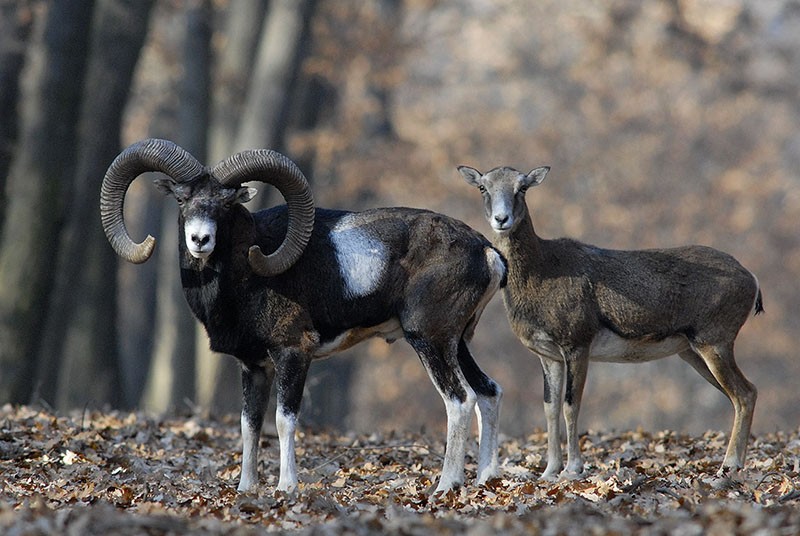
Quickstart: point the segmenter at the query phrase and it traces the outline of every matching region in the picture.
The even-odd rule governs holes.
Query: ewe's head
[[[467,183],[478,188],[483,197],[486,218],[494,231],[501,236],[509,234],[527,214],[527,208],[524,197],[528,188],[540,184],[546,176],[550,168],[546,166],[537,168],[525,174],[509,167],[501,167],[493,169],[485,174],[473,168],[466,166],[459,166],[458,170]]]
[[[101,218],[107,238],[118,255],[131,262],[140,263],[150,259],[156,240],[150,235],[141,243],[134,242],[126,229],[123,214],[123,203],[128,187],[138,176],[146,172],[157,171],[164,173],[169,178],[156,180],[157,185],[174,196],[180,206],[188,250],[196,258],[207,258],[214,250],[218,222],[235,205],[249,200],[255,193],[254,189],[241,186],[245,182],[260,181],[276,187],[287,201],[289,222],[286,236],[280,247],[268,256],[263,255],[258,246],[251,245],[248,258],[254,272],[263,276],[277,275],[292,266],[301,255],[310,237],[314,222],[314,207],[310,189],[304,175],[291,160],[276,152],[267,150],[254,150],[238,153],[209,168],[202,165],[184,149],[167,140],[149,139],[131,145],[115,158],[106,173],[101,190]]]

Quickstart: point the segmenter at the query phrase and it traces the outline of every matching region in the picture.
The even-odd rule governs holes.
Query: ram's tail
[[[487,257],[491,265],[497,273],[501,273],[502,275],[499,282],[499,288],[503,288],[506,286],[508,278],[508,263],[504,256],[495,248],[491,247],[491,253],[487,252]]]

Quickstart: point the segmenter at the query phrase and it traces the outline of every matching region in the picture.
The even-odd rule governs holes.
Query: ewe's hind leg
[[[757,394],[755,386],[746,379],[736,364],[734,359],[733,342],[716,345],[692,345],[693,349],[702,357],[709,369],[731,402],[735,412],[732,430],[722,467],[720,473],[724,472],[727,468],[734,469],[743,468]]]
[[[716,379],[701,356],[693,350],[690,349],[679,353],[679,355],[684,361],[688,363],[705,379],[718,390],[727,396],[726,392]]]
[[[475,361],[468,348],[466,342],[463,338],[459,341],[458,350],[458,359],[461,370],[469,384],[477,395],[477,403],[475,407],[475,411],[478,418],[479,449],[477,478],[477,484],[483,484],[499,475],[498,448],[498,424],[502,395],[502,390],[498,384],[483,372]]]
[[[406,333],[406,339],[418,354],[430,377],[444,401],[447,414],[447,443],[441,477],[436,492],[454,489],[463,484],[466,449],[466,444],[471,423],[471,413],[476,401],[475,393],[465,380],[458,365],[456,340],[437,345],[413,333]]]
[[[544,410],[547,428],[547,465],[541,479],[553,479],[559,474],[563,467],[561,444],[561,408],[563,396],[564,373],[565,367],[564,362],[548,358],[540,357],[544,380]]]
[[[243,449],[241,473],[238,491],[251,491],[258,485],[258,472],[257,465],[260,436],[273,376],[273,369],[271,363],[268,368],[260,366],[248,367],[242,364],[243,407],[241,415],[241,429]]]

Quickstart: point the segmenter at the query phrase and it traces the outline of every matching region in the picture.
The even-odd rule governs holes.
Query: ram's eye
[[[528,186],[527,185],[523,185],[518,189],[518,193],[521,194],[525,194],[528,188]]]

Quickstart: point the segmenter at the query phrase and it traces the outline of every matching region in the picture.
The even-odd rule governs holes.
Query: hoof
[[[480,472],[476,482],[477,485],[484,485],[490,481],[501,477],[500,471],[496,468],[488,468],[481,472]]]
[[[584,477],[585,473],[583,470],[579,471],[564,470],[560,474],[558,479],[568,481],[573,481],[581,479]]]
[[[539,479],[545,481],[552,482],[557,481],[561,472],[562,468],[560,465],[559,467],[550,468],[550,467],[546,468],[544,472],[540,475]]]
[[[298,488],[297,482],[283,483],[279,482],[276,488],[276,492],[284,493],[290,496],[296,493]]]
[[[449,493],[458,491],[463,485],[463,483],[459,482],[442,483],[440,482],[430,495],[432,498],[437,497],[445,497]]]

